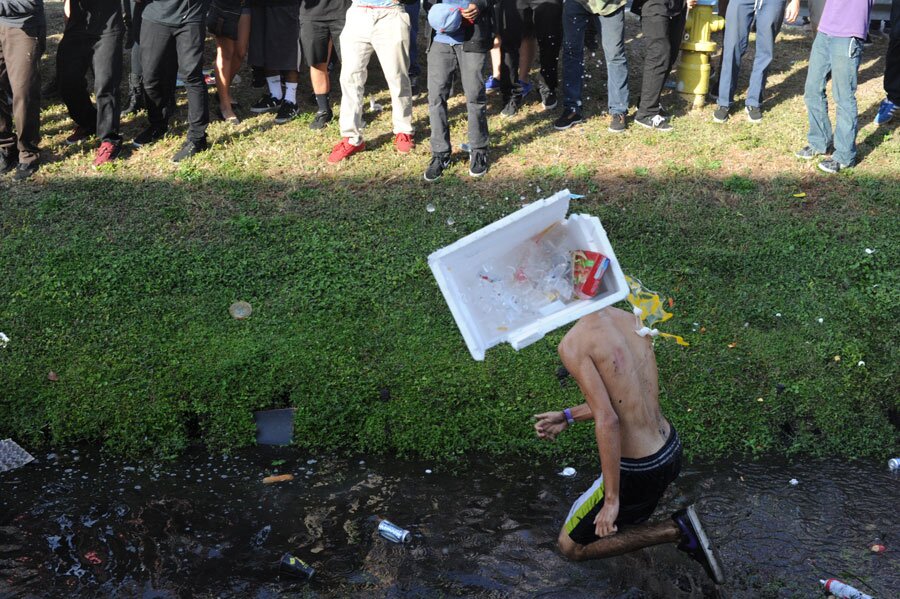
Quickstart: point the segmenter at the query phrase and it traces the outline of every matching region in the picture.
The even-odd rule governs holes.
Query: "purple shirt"
[[[870,13],[874,0],[827,0],[819,24],[818,31],[833,37],[853,37],[862,39],[866,38],[869,23]]]

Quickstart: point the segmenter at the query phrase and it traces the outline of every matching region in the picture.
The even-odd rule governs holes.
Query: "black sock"
[[[331,109],[328,94],[315,94],[315,98],[317,105],[318,112],[331,112]]]

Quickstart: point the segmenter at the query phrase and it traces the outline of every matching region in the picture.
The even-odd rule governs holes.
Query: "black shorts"
[[[263,6],[251,5],[251,30],[249,48],[249,62],[251,66],[277,71],[298,71],[300,64],[299,22],[299,4],[289,4],[285,5]]]
[[[682,448],[675,428],[671,425],[669,437],[663,447],[653,455],[639,459],[622,458],[620,464],[620,510],[615,522],[617,526],[638,524],[644,522],[652,515],[669,484],[677,478],[681,468]],[[594,519],[603,506],[604,487],[602,474],[595,482],[573,505],[566,519],[564,527],[571,539],[582,546],[600,539],[596,536]]]
[[[328,53],[329,39],[334,45],[335,51],[339,57],[339,38],[345,24],[345,19],[323,21],[315,20],[300,20],[300,40],[303,58],[308,66],[312,66],[328,62]]]
[[[222,37],[234,40],[238,39],[238,25],[243,9],[243,5],[241,0],[213,0],[209,6],[206,17],[206,22],[207,30],[216,37]]]

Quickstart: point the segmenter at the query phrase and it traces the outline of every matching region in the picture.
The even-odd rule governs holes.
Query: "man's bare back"
[[[621,458],[641,458],[651,455],[661,448],[668,437],[670,427],[660,410],[658,399],[658,370],[650,337],[640,337],[635,332],[638,328],[634,314],[610,307],[584,317],[566,334],[558,349],[564,363],[578,380],[578,373],[590,368],[585,362],[590,362],[599,374],[609,396],[610,404],[617,416],[621,433]]]

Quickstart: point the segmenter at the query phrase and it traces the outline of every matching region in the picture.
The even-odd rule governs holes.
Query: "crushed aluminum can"
[[[311,580],[316,571],[304,561],[291,555],[290,553],[286,553],[282,558],[280,564],[280,572],[302,579]]]
[[[896,457],[898,458],[893,458],[888,461],[888,466],[891,471],[896,471],[900,470],[900,457]]]
[[[379,524],[378,531],[381,536],[392,542],[399,543],[409,543],[411,539],[411,533],[407,530],[401,528],[386,520],[382,520]]]

